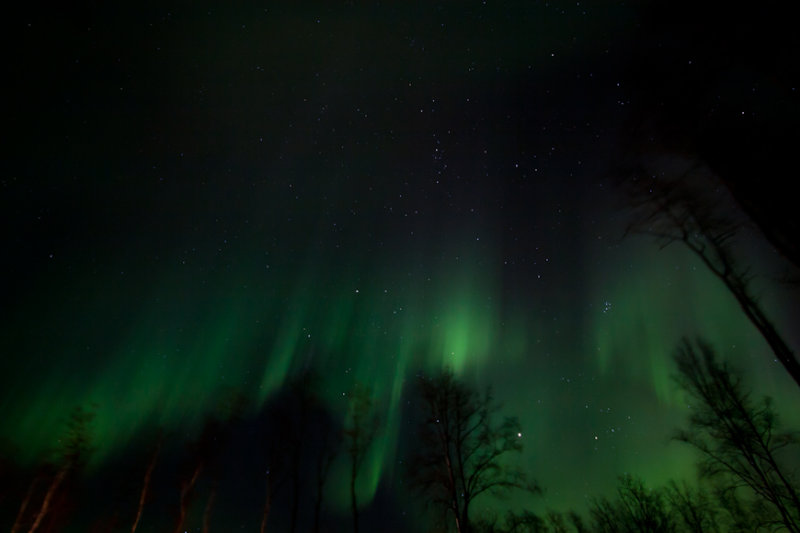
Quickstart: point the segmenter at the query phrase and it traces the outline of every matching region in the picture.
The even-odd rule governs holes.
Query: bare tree
[[[265,446],[265,453],[267,461],[265,472],[265,496],[260,527],[260,532],[265,533],[275,499],[291,475],[290,463],[285,459],[293,454],[291,450],[293,442],[291,436],[293,428],[291,415],[287,412],[290,408],[291,399],[281,396],[273,400],[268,410],[265,425],[267,432]]]
[[[294,379],[288,384],[290,405],[286,406],[282,411],[284,418],[282,425],[284,429],[282,436],[289,446],[286,456],[289,466],[289,477],[291,481],[290,523],[289,532],[295,533],[297,526],[301,488],[301,464],[309,433],[311,412],[317,401],[315,388],[319,377],[315,372],[308,370]]]
[[[182,479],[180,483],[180,492],[178,516],[174,532],[179,533],[183,530],[183,526],[187,516],[189,507],[195,486],[205,466],[205,460],[202,456],[195,459],[191,472]]]
[[[25,495],[21,503],[14,523],[12,524],[11,533],[18,533],[23,526],[23,521],[29,506],[35,494],[37,487],[44,477],[42,473],[38,473],[34,478],[25,494]]]
[[[144,506],[148,498],[149,489],[153,471],[159,455],[163,438],[163,432],[160,432],[156,446],[147,465],[138,502],[137,511],[131,530],[131,533],[135,533],[142,517]]]
[[[233,425],[239,421],[247,405],[247,398],[236,389],[227,389],[222,391],[217,412],[206,416],[202,430],[197,440],[190,444],[188,467],[183,474],[180,484],[180,494],[178,516],[176,524],[175,533],[179,533],[183,530],[190,504],[193,498],[197,483],[201,475],[211,480],[211,490],[206,502],[203,514],[203,527],[207,530],[213,506],[216,500],[216,488],[219,475],[218,459],[229,438]]]
[[[797,36],[789,28],[794,22],[771,16],[771,8],[763,4],[761,10],[720,10],[715,3],[700,3],[689,0],[654,0],[642,3],[636,39],[630,46],[623,90],[629,99],[626,105],[628,116],[620,138],[625,149],[625,159],[646,157],[655,150],[701,162],[718,178],[717,184],[729,191],[749,220],[759,228],[767,241],[796,267],[800,267],[800,219],[795,195],[787,193],[787,168],[793,168],[800,103],[796,97],[797,70],[791,58],[797,49]],[[766,0],[769,5],[780,6],[777,0]]]
[[[564,517],[561,513],[551,510],[546,513],[546,518],[549,528],[552,533],[569,533],[567,523]]]
[[[310,466],[313,461],[313,477],[317,492],[314,504],[314,530],[318,532],[323,500],[324,488],[333,461],[337,454],[339,435],[319,395],[321,376],[314,368],[306,368],[300,373],[292,377],[270,401],[264,422],[266,432],[265,453],[267,459],[266,480],[266,494],[262,517],[262,531],[265,530],[273,502],[279,491],[285,489],[288,494],[289,532],[293,532],[302,527],[303,518],[300,508],[305,492],[304,485],[312,474]]]
[[[260,533],[265,533],[267,530],[267,524],[271,512],[274,499],[281,487],[285,482],[287,478],[287,471],[280,466],[280,462],[277,455],[270,453],[271,463],[265,472],[266,484],[265,500],[262,509],[262,518],[260,524]]]
[[[763,500],[754,499],[747,496],[743,498],[742,495],[726,486],[720,484],[714,488],[714,495],[721,511],[724,512],[724,530],[731,533],[747,533],[769,531],[774,531],[776,527],[769,525],[773,523],[770,516],[774,512],[765,506]]]
[[[488,389],[483,396],[461,382],[449,370],[431,379],[421,378],[418,383],[425,416],[419,426],[418,450],[410,462],[412,484],[431,497],[432,502],[448,510],[455,522],[457,531],[463,533],[471,532],[470,507],[474,500],[485,493],[501,494],[511,489],[538,490],[535,484],[528,484],[522,470],[503,461],[508,455],[522,452],[522,435],[517,418],[507,417],[496,422],[494,418],[499,408]]]
[[[545,519],[532,512],[526,510],[520,513],[507,512],[505,519],[505,530],[509,533],[545,533],[549,532],[549,528]]]
[[[642,480],[629,475],[619,476],[619,482],[616,499],[610,500],[604,497],[592,502],[590,511],[595,531],[599,533],[668,533],[675,532],[676,528],[669,509],[661,490],[647,489]]]
[[[717,518],[718,510],[709,494],[701,488],[693,489],[685,481],[681,483],[671,480],[665,490],[665,497],[677,521],[683,525],[684,530],[699,533],[715,533],[720,531]]]
[[[357,384],[352,391],[349,398],[349,410],[346,424],[343,430],[345,449],[349,456],[351,465],[350,472],[350,482],[349,486],[351,499],[351,505],[354,533],[358,533],[358,509],[356,485],[357,477],[377,434],[380,424],[380,419],[375,411],[371,388]]]
[[[333,425],[332,421],[329,416],[325,416],[315,425],[318,430],[316,437],[318,444],[316,466],[315,470],[316,492],[314,511],[314,518],[313,533],[319,533],[320,529],[320,523],[325,486],[328,479],[331,467],[339,452],[339,448],[341,443],[341,435]]]
[[[209,533],[211,512],[216,498],[216,486],[212,487],[212,488],[207,500],[203,515],[202,524],[202,533]]]
[[[796,433],[777,432],[777,417],[768,398],[754,403],[738,376],[725,364],[718,362],[714,350],[702,340],[696,341],[696,346],[685,339],[674,357],[678,367],[677,383],[694,400],[688,428],[677,433],[676,438],[691,445],[701,453],[700,471],[703,476],[723,482],[724,490],[734,497],[752,494],[752,505],[765,504],[771,511],[768,526],[780,525],[791,532],[800,532],[800,496],[797,481],[781,461],[782,454],[791,449],[797,454],[799,441]]]
[[[69,417],[65,434],[58,441],[61,447],[59,463],[51,477],[38,508],[28,520],[32,523],[27,531],[33,533],[43,526],[63,488],[70,479],[79,474],[86,464],[92,452],[91,435],[91,424],[95,415],[93,410],[78,406],[72,410]],[[11,529],[12,533],[21,530],[25,521],[26,512],[37,493],[36,487],[39,483],[41,478],[37,476],[23,501],[14,524]]]
[[[636,214],[628,230],[654,235],[663,247],[675,242],[681,243],[698,257],[713,275],[719,279],[734,297],[747,318],[757,329],[770,347],[774,355],[796,383],[800,387],[800,363],[794,353],[751,291],[752,277],[748,268],[742,267],[737,260],[733,250],[732,242],[744,223],[732,210],[721,205],[732,202],[719,186],[714,187],[707,169],[699,165],[688,165],[688,168],[675,169],[669,173],[670,178],[658,177],[646,177],[647,171],[633,172],[638,176],[628,184]]]

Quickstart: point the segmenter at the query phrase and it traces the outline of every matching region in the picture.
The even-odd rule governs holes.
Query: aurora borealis
[[[11,69],[15,108],[5,113],[8,137],[0,195],[4,247],[0,344],[0,441],[10,462],[30,469],[53,451],[71,408],[95,405],[93,473],[116,463],[142,435],[164,427],[177,441],[194,436],[228,390],[243,393],[256,413],[294,375],[312,366],[322,373],[325,405],[344,420],[348,393],[357,382],[372,384],[383,426],[358,486],[367,507],[375,494],[401,488],[414,375],[449,368],[471,385],[492,387],[505,412],[521,418],[525,467],[546,490],[542,498],[512,499],[510,505],[582,510],[589,498],[611,490],[623,471],[655,483],[696,474],[692,454],[668,438],[687,411],[671,380],[671,355],[681,337],[702,334],[747,374],[757,392],[796,403],[797,392],[779,364],[770,365],[766,345],[722,285],[679,244],[660,250],[647,235],[623,237],[628,213],[610,175],[628,100],[624,66],[638,34],[639,9],[621,2],[478,2],[401,5],[309,4],[303,7],[141,6],[16,13],[12,23],[19,53]],[[746,236],[744,244],[763,303],[796,348],[793,296],[770,277],[782,267],[778,254]],[[332,507],[347,509],[345,465],[339,460],[328,488]],[[800,423],[795,412],[781,412],[788,422]]]

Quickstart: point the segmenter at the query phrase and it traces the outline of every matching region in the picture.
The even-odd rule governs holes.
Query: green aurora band
[[[4,354],[14,354],[13,370],[20,376],[3,394],[4,412],[0,430],[22,463],[31,465],[53,451],[69,411],[76,405],[96,406],[94,468],[101,465],[144,428],[158,426],[194,432],[225,390],[241,390],[259,407],[294,373],[310,364],[323,371],[327,404],[343,417],[347,414],[347,392],[358,382],[372,385],[385,424],[360,482],[361,499],[368,502],[381,481],[397,477],[399,429],[408,385],[417,371],[433,372],[448,366],[477,387],[492,385],[507,414],[519,415],[524,430],[526,467],[547,489],[543,506],[581,505],[584,500],[611,488],[620,472],[636,472],[655,484],[675,476],[694,477],[693,460],[688,452],[668,440],[670,430],[683,421],[686,409],[670,381],[672,351],[681,335],[703,334],[752,373],[756,382],[782,394],[791,388],[779,368],[764,368],[765,346],[741,314],[724,288],[678,247],[656,252],[649,246],[626,244],[598,259],[583,281],[581,302],[556,302],[547,317],[503,290],[502,255],[487,249],[462,243],[445,248],[430,266],[415,261],[362,260],[363,268],[337,268],[329,250],[316,246],[301,269],[288,263],[240,262],[237,269],[165,269],[157,283],[142,275],[131,281],[122,272],[104,279],[75,279],[58,287],[41,285],[30,302],[50,301],[46,309],[34,305],[21,309],[4,329]],[[334,491],[334,499],[345,508],[345,490]],[[344,465],[338,465],[333,479],[346,479]]]

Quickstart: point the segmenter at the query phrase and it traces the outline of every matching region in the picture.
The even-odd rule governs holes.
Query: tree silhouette
[[[306,493],[305,484],[311,476],[311,466],[313,462],[313,480],[316,491],[314,502],[314,531],[318,531],[324,496],[324,488],[333,462],[337,454],[340,437],[320,396],[321,378],[315,368],[307,368],[287,382],[279,393],[271,400],[265,425],[268,432],[268,439],[266,453],[270,464],[267,475],[267,502],[265,510],[269,508],[277,491],[286,483],[289,493],[289,533],[298,530],[300,519],[300,505]]]
[[[521,452],[522,447],[520,426],[516,418],[507,417],[499,421],[493,420],[499,408],[488,390],[482,395],[461,382],[449,370],[431,379],[423,378],[417,381],[424,414],[418,430],[418,448],[410,462],[410,474],[413,485],[431,498],[432,502],[447,510],[455,521],[457,532],[464,533],[471,531],[470,506],[476,498],[486,493],[501,493],[510,489],[538,490],[537,486],[527,484],[525,474],[520,469],[503,462],[507,455]]]
[[[311,385],[311,376],[306,372],[290,380],[285,387],[284,394],[278,399],[274,411],[273,423],[276,431],[272,438],[279,438],[281,451],[280,455],[273,453],[273,460],[278,460],[284,463],[284,471],[290,484],[290,503],[289,507],[290,515],[289,533],[295,533],[297,525],[301,486],[301,462],[307,438],[311,405],[314,401]]]
[[[723,363],[719,363],[711,346],[699,339],[694,345],[685,339],[674,357],[678,368],[677,383],[696,402],[693,406],[688,428],[678,432],[675,438],[691,445],[701,453],[700,471],[703,476],[723,483],[723,497],[732,505],[737,503],[739,495],[751,496],[751,507],[765,506],[770,511],[763,526],[781,525],[792,532],[800,532],[800,495],[797,482],[781,461],[782,455],[790,450],[797,454],[799,441],[796,434],[778,432],[776,415],[768,398],[754,403],[738,376]]]
[[[357,384],[352,391],[349,398],[349,409],[346,423],[343,432],[345,448],[351,462],[349,487],[351,499],[351,508],[354,533],[358,533],[358,508],[356,488],[357,477],[375,438],[380,425],[380,420],[374,409],[374,402],[371,388]]]
[[[541,533],[548,532],[549,528],[546,520],[534,513],[526,510],[520,513],[514,513],[510,511],[506,514],[505,521],[505,531],[508,533]]]
[[[232,428],[241,418],[246,408],[248,400],[244,395],[235,389],[230,388],[222,391],[217,413],[212,413],[206,416],[199,437],[189,445],[187,468],[183,473],[180,483],[180,492],[178,516],[175,529],[175,533],[182,531],[199,478],[203,473],[211,482],[211,489],[205,505],[202,519],[204,532],[208,530],[210,517],[216,498],[216,489],[220,472],[219,457],[222,451],[227,444]]]
[[[265,418],[260,422],[266,433],[264,437],[263,450],[266,460],[264,475],[265,486],[264,501],[262,508],[260,527],[260,532],[265,533],[272,510],[274,501],[292,476],[292,461],[287,458],[292,457],[293,451],[295,426],[293,418],[293,399],[291,386],[287,386],[276,396],[272,398],[265,412]]]
[[[157,443],[148,463],[143,479],[140,495],[138,502],[137,511],[131,529],[131,533],[135,533],[141,520],[143,512],[144,506],[148,498],[150,485],[154,468],[161,450],[163,438],[163,430],[160,430]]]
[[[619,476],[619,483],[617,491],[617,498],[613,500],[603,497],[593,502],[589,508],[594,530],[598,533],[667,533],[674,532],[676,528],[662,492],[658,490],[651,490],[646,487],[642,480],[629,475]]]
[[[328,479],[331,467],[339,452],[342,438],[341,432],[335,427],[331,418],[327,413],[319,413],[318,419],[315,425],[315,440],[318,444],[314,476],[315,476],[316,494],[315,498],[313,532],[319,533],[325,485]]]
[[[795,82],[800,71],[791,57],[798,46],[798,38],[787,19],[770,15],[781,6],[777,0],[766,0],[759,13],[743,9],[722,9],[714,2],[697,3],[686,0],[656,0],[641,7],[639,35],[624,76],[630,117],[622,134],[621,175],[637,212],[632,229],[656,234],[664,245],[678,241],[694,253],[734,296],[750,322],[758,329],[790,376],[800,387],[800,363],[752,293],[750,270],[735,259],[732,242],[745,228],[756,228],[765,242],[787,259],[794,282],[800,282],[800,219],[795,195],[786,193],[786,168],[793,168],[796,125],[800,119],[800,102]]]
[[[177,518],[174,533],[180,533],[184,528],[184,524],[197,482],[201,474],[207,466],[208,462],[215,451],[217,436],[220,430],[219,422],[212,417],[207,417],[198,440],[190,446],[188,469],[184,473],[180,482],[179,505]]]
[[[526,511],[520,514],[508,513],[506,517],[505,528],[497,530],[506,533],[568,533],[573,529],[578,533],[584,533],[587,531],[580,516],[573,512],[567,514],[566,516],[562,513],[552,510],[548,510],[545,514],[543,518],[529,511]]]
[[[267,530],[267,524],[271,512],[274,499],[288,477],[288,470],[283,462],[281,458],[285,449],[285,441],[272,435],[267,445],[268,465],[265,472],[266,484],[264,503],[262,509],[262,515],[260,525],[260,533],[265,533]]]
[[[78,406],[72,410],[68,419],[64,435],[58,439],[60,447],[58,464],[53,467],[45,468],[45,472],[34,479],[22,502],[21,506],[11,530],[12,533],[22,531],[23,525],[27,522],[31,523],[26,531],[33,533],[44,527],[46,521],[64,487],[80,473],[87,463],[93,449],[91,441],[91,424],[95,416],[94,410]],[[28,516],[28,510],[38,495],[38,485],[49,479],[47,487],[41,497],[41,502],[32,515]]]
[[[684,530],[699,533],[716,533],[720,531],[717,519],[718,511],[710,495],[701,488],[693,489],[685,481],[681,483],[671,480],[665,490],[665,497],[676,521],[682,525]]]
[[[743,225],[732,210],[723,207],[725,195],[708,182],[711,178],[704,168],[687,163],[666,179],[654,179],[641,176],[630,182],[631,201],[635,211],[629,231],[649,234],[655,236],[662,247],[675,242],[681,243],[697,256],[713,275],[719,279],[734,297],[747,318],[757,329],[771,348],[774,355],[800,388],[800,362],[752,293],[750,285],[752,278],[749,269],[740,265],[733,251],[732,241]]]
[[[41,482],[42,476],[39,472],[34,478],[24,496],[21,503],[14,522],[11,529],[11,533],[18,533],[21,529],[27,511],[38,485]]]
[[[791,27],[791,18],[773,16],[781,7],[779,0],[766,0],[758,12],[741,8],[722,9],[714,2],[699,3],[686,0],[656,0],[642,5],[638,40],[629,48],[632,52],[622,88],[626,93],[630,115],[624,137],[628,158],[641,160],[656,152],[701,163],[716,176],[716,185],[729,191],[739,207],[761,231],[770,244],[796,266],[800,268],[800,220],[796,215],[796,198],[785,191],[786,168],[794,166],[794,138],[800,112],[800,99],[795,89],[799,69],[792,57],[798,47],[798,37]]]

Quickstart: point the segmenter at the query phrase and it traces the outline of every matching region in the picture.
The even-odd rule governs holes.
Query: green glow
[[[462,372],[468,364],[485,364],[493,349],[495,322],[498,315],[491,298],[497,293],[485,286],[486,280],[478,276],[472,279],[463,277],[451,280],[437,296],[438,306],[434,312],[430,343],[428,353],[440,356],[442,365],[451,367],[456,373]]]
[[[623,372],[637,379],[649,381],[660,401],[669,404],[679,402],[671,378],[671,358],[679,337],[700,335],[721,346],[738,346],[739,352],[764,351],[768,349],[738,308],[735,301],[719,280],[713,277],[693,255],[677,245],[661,251],[656,249],[640,251],[636,268],[632,268],[633,258],[618,276],[596,281],[594,301],[600,311],[595,313],[593,318],[595,363],[600,375],[618,375]]]
[[[360,503],[368,505],[382,481],[395,483],[403,451],[398,445],[406,384],[418,370],[435,371],[447,365],[477,386],[491,385],[508,413],[519,415],[525,437],[525,462],[534,476],[549,489],[543,505],[581,507],[584,498],[612,488],[620,471],[637,472],[656,484],[679,473],[691,478],[694,469],[686,452],[666,443],[670,429],[683,421],[684,411],[670,381],[670,354],[681,335],[701,333],[716,342],[734,345],[743,365],[758,368],[762,360],[749,355],[765,348],[718,283],[678,249],[652,253],[649,247],[629,246],[590,275],[582,301],[544,301],[542,306],[562,317],[556,329],[550,315],[536,312],[536,285],[512,298],[503,295],[498,256],[487,248],[445,253],[425,274],[419,274],[412,258],[400,261],[377,257],[353,270],[325,269],[325,260],[309,260],[305,268],[278,264],[265,273],[245,262],[237,271],[187,276],[168,270],[154,283],[143,279],[122,290],[84,295],[93,281],[77,279],[55,293],[59,302],[83,299],[83,313],[61,304],[39,317],[34,309],[21,309],[17,325],[8,325],[6,353],[13,347],[32,359],[37,352],[44,362],[31,362],[39,379],[11,388],[3,400],[8,414],[0,423],[0,429],[17,449],[19,460],[30,464],[51,451],[72,406],[96,404],[95,436],[98,447],[92,465],[99,466],[139,432],[154,425],[197,432],[204,415],[214,408],[226,388],[239,389],[262,406],[291,373],[313,363],[325,377],[324,398],[342,419],[346,414],[346,393],[356,382],[371,383],[384,425],[358,479]],[[348,466],[340,459],[333,469],[330,501],[346,511]],[[58,333],[52,346],[43,342],[27,348],[22,339],[51,329]],[[756,378],[772,384],[776,375],[767,373]],[[567,308],[576,304],[586,310],[583,316]],[[554,449],[568,460],[550,461]]]

